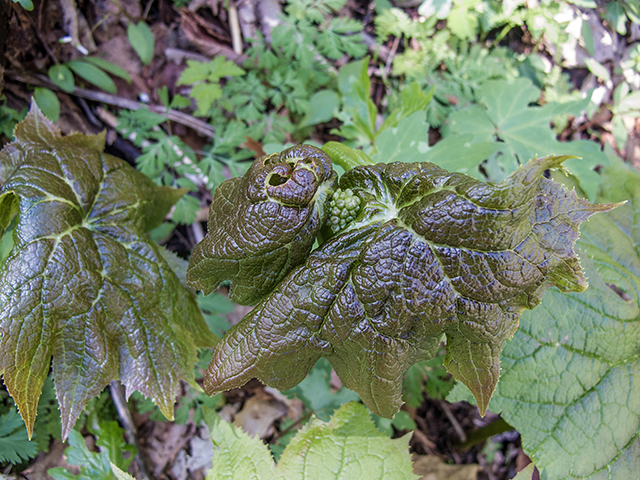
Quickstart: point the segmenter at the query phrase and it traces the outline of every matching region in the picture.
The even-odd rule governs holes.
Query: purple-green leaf
[[[549,157],[530,161],[500,184],[486,184],[464,174],[450,173],[430,163],[396,163],[352,168],[340,180],[340,190],[350,189],[362,201],[356,219],[313,252],[304,264],[295,269],[215,347],[205,378],[205,390],[211,394],[243,385],[253,377],[281,390],[291,388],[301,381],[320,357],[328,358],[345,386],[357,392],[368,407],[379,416],[392,417],[401,405],[402,374],[413,364],[434,357],[443,336],[447,339],[446,369],[472,390],[483,415],[499,377],[499,358],[503,343],[516,331],[522,310],[535,307],[548,287],[555,286],[564,292],[585,290],[587,284],[573,249],[580,223],[596,212],[608,210],[616,205],[594,205],[543,176],[545,170],[559,167],[568,157]],[[219,224],[235,221],[234,217],[214,203],[215,221]]]
[[[305,261],[326,218],[325,204],[334,190],[337,176],[331,167],[331,160],[322,150],[309,145],[300,145],[256,160],[244,176],[223,182],[216,191],[210,212],[207,237],[193,249],[187,277],[191,285],[207,294],[212,291],[224,280],[232,280],[230,298],[240,304],[253,305],[272,291],[288,272]]]
[[[0,228],[5,229],[15,214],[14,248],[0,272],[0,372],[31,433],[41,388],[53,362],[53,376],[62,417],[63,438],[67,435],[87,402],[115,378],[125,385],[128,395],[137,389],[157,403],[166,417],[171,417],[180,378],[194,384],[193,370],[197,347],[212,345],[215,339],[208,330],[192,294],[184,288],[165,260],[160,249],[145,233],[161,223],[170,208],[185,192],[158,186],[121,160],[103,153],[104,134],[93,136],[75,134],[64,137],[34,104],[28,116],[15,130],[15,141],[0,151]]]

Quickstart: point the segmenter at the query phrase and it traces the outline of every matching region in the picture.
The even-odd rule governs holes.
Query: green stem
[[[513,429],[515,429],[500,417],[499,419],[477,430],[467,434],[467,440],[463,443],[457,446],[456,448],[461,451],[465,451],[477,444],[486,440],[490,437]]]
[[[354,149],[340,143],[331,141],[333,142],[327,142],[321,149],[331,158],[332,162],[343,167],[346,171],[358,166],[374,165],[373,162],[363,151]]]

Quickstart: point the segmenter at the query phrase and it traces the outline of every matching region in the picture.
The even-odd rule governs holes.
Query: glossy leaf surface
[[[520,329],[505,346],[502,357],[503,373],[489,408],[502,416],[521,433],[523,448],[539,469],[542,480],[601,480],[635,478],[640,470],[640,295],[640,230],[638,222],[640,209],[640,174],[612,159],[612,165],[605,169],[598,201],[629,201],[626,205],[591,220],[584,225],[577,246],[590,283],[589,289],[584,293],[563,295],[553,289],[546,294],[540,307],[523,315]],[[465,399],[465,392],[457,386],[449,396],[450,401]]]
[[[210,210],[207,236],[193,251],[187,276],[190,284],[208,294],[224,280],[232,280],[230,298],[238,303],[248,305],[255,304],[274,289],[279,282],[294,268],[305,261],[326,218],[325,204],[333,192],[337,177],[331,166],[331,160],[322,150],[309,145],[301,145],[255,160],[245,176],[225,181],[217,190]]]
[[[103,153],[105,135],[89,136],[77,134],[64,137],[33,105],[28,116],[15,130],[16,140],[0,152],[0,226],[4,231],[15,214],[14,249],[0,271],[0,372],[30,431],[34,422],[39,395],[53,359],[53,375],[62,417],[63,436],[67,435],[87,402],[113,379],[120,379],[129,394],[136,389],[155,401],[167,417],[171,417],[180,378],[193,383],[193,366],[196,360],[196,347],[211,345],[215,339],[208,330],[192,294],[184,288],[165,260],[160,248],[144,234],[161,223],[169,209],[184,192],[160,187],[119,159]]]
[[[305,264],[292,271],[271,294],[230,331],[216,347],[205,380],[205,389],[211,394],[242,385],[254,377],[283,391],[301,382],[320,356],[329,360],[346,387],[354,390],[374,413],[391,418],[401,406],[402,375],[412,364],[433,357],[444,334],[447,339],[446,368],[472,390],[483,414],[500,375],[499,358],[503,342],[515,333],[522,310],[537,306],[545,290],[554,285],[564,292],[585,290],[587,284],[572,246],[578,236],[578,225],[595,212],[610,209],[612,205],[593,205],[543,176],[544,170],[560,166],[567,156],[532,160],[500,184],[487,184],[462,174],[452,174],[430,163],[410,164],[398,163],[356,167],[340,178],[340,189],[349,189],[363,200],[356,221],[312,252]]]

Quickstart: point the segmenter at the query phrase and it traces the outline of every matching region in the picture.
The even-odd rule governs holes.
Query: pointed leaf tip
[[[573,156],[535,158],[499,184],[488,184],[463,174],[451,173],[429,163],[406,164],[400,162],[357,167],[346,172],[340,180],[340,190],[349,189],[366,201],[353,225],[328,239],[307,258],[306,262],[290,272],[265,299],[217,344],[205,380],[206,391],[218,391],[242,385],[254,377],[273,387],[287,390],[303,380],[318,358],[326,356],[345,386],[355,391],[374,413],[391,418],[401,403],[402,376],[408,367],[437,353],[443,333],[447,339],[446,369],[472,391],[484,416],[500,375],[500,353],[504,342],[515,334],[522,311],[537,306],[548,287],[555,286],[565,291],[580,291],[587,287],[579,261],[573,249],[581,224],[592,214],[614,206],[593,206],[542,174]],[[212,208],[212,224],[227,222],[223,195]],[[209,271],[192,272],[193,277],[201,275],[206,281]],[[248,296],[254,293],[252,282],[246,282]],[[246,245],[245,255],[249,256],[252,245]],[[218,192],[233,186],[223,184]],[[251,186],[251,178],[242,179]],[[262,271],[261,263],[253,271]]]
[[[191,292],[182,286],[158,246],[145,235],[148,222],[161,220],[172,201],[179,195],[157,186],[147,177],[119,159],[103,153],[104,134],[89,136],[74,134],[64,137],[33,103],[27,118],[16,127],[16,140],[0,152],[0,224],[5,225],[14,213],[18,215],[12,254],[0,269],[0,366],[6,387],[20,409],[28,431],[32,433],[40,394],[51,367],[62,418],[62,435],[67,438],[84,406],[113,379],[121,379],[129,392],[137,390],[161,404],[164,413],[170,417],[181,378],[193,383],[193,366],[197,360],[197,346],[210,346],[214,340]],[[15,204],[8,192],[20,199]]]

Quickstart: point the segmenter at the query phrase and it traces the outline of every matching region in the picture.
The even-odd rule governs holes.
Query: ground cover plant
[[[638,313],[635,211],[640,176],[637,172],[640,11],[637,1],[504,2],[457,0],[366,4],[341,0],[270,2],[77,2],[2,2],[0,6],[0,225],[1,368],[5,386],[0,407],[0,459],[7,474],[22,472],[27,478],[429,478],[506,479],[633,478],[639,470]]]

